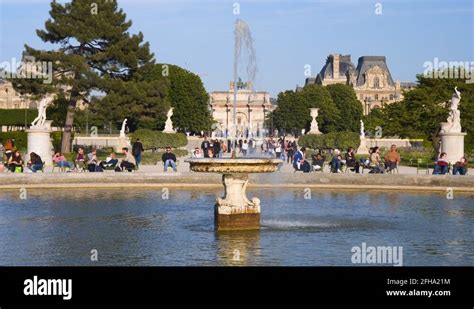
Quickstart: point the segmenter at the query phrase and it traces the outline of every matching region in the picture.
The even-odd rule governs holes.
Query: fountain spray
[[[239,63],[242,52],[242,46],[246,49],[248,58],[246,70],[248,79],[252,92],[255,79],[257,73],[256,54],[250,29],[247,23],[240,19],[237,19],[235,23],[234,36],[235,36],[234,47],[234,87],[233,110],[233,131],[231,135],[232,148],[235,148],[235,142],[238,138],[237,133],[237,124],[236,120],[237,106],[237,94],[238,90],[237,88]]]

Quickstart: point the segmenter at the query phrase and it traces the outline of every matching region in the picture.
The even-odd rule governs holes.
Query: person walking
[[[137,169],[138,169],[142,159],[142,152],[144,152],[144,148],[139,138],[138,137],[132,146],[132,153],[135,158],[136,164]]]

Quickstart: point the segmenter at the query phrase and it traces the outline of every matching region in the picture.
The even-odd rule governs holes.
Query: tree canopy
[[[13,80],[16,90],[26,94],[38,95],[48,92],[56,92],[62,96],[67,107],[67,113],[64,126],[64,131],[61,150],[65,152],[70,152],[70,141],[76,107],[78,101],[88,102],[88,97],[93,90],[102,91],[106,93],[112,92],[135,78],[134,74],[142,67],[153,62],[153,55],[150,51],[148,43],[143,43],[143,37],[142,33],[132,35],[128,32],[132,22],[127,20],[126,15],[117,5],[117,1],[103,0],[73,0],[66,3],[51,2],[50,18],[45,22],[45,30],[37,30],[37,34],[42,41],[53,44],[53,48],[49,50],[37,50],[25,44],[25,54],[34,57],[36,61],[45,61],[53,64],[54,76],[51,85],[44,84],[42,80],[26,79]]]
[[[329,93],[339,112],[341,121],[337,123],[337,131],[347,131],[358,132],[360,127],[360,121],[363,115],[363,108],[361,102],[357,98],[356,94],[354,90],[351,86],[343,84],[335,84],[326,86],[326,88],[329,92]]]
[[[332,99],[330,94],[326,87],[315,85],[307,85],[302,90],[298,91],[289,90],[282,92],[278,95],[278,106],[269,116],[273,121],[273,125],[281,132],[296,134],[299,135],[302,129],[309,131],[310,125],[312,119],[310,115],[310,108],[319,108],[319,115],[317,119],[320,131],[326,133],[337,130],[341,118],[336,105]]]

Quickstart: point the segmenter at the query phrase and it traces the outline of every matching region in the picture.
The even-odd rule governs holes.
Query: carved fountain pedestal
[[[202,159],[190,159],[186,160],[190,165],[190,169],[195,172],[218,173],[223,174],[222,178],[225,191],[224,196],[216,198],[215,211],[215,228],[218,230],[237,230],[260,229],[260,201],[256,196],[249,200],[246,194],[246,190],[249,180],[248,174],[253,173],[265,173],[277,171],[278,166],[282,161],[278,159],[214,159],[204,158]]]

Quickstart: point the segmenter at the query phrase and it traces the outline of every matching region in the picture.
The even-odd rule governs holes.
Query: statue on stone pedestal
[[[122,126],[120,132],[120,137],[126,137],[125,130],[127,122],[128,121],[127,118],[125,118],[122,124]]]
[[[441,129],[439,134],[441,139],[439,152],[445,152],[448,156],[447,160],[452,164],[454,164],[461,159],[464,155],[464,138],[467,133],[463,133],[461,126],[460,112],[458,109],[460,103],[461,97],[461,93],[457,89],[457,87],[455,87],[451,100],[450,112],[446,122],[441,123]]]
[[[49,94],[40,100],[38,107],[38,115],[33,121],[31,124],[32,127],[43,127],[45,124],[47,116],[46,117],[46,112],[47,108],[52,101],[54,100],[54,96],[53,96]]]
[[[318,116],[318,114],[319,108],[311,108],[310,110],[310,114],[313,119],[312,120],[310,130],[308,133],[309,134],[323,134],[319,131],[318,124],[316,119]]]

